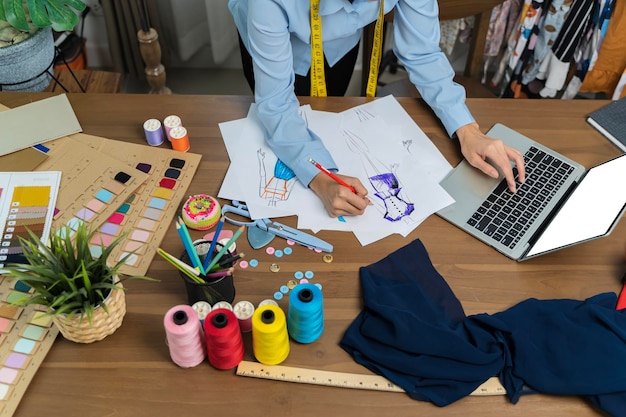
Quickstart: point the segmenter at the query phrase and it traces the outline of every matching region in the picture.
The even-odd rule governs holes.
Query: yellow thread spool
[[[261,363],[267,365],[275,365],[284,361],[289,354],[290,350],[289,339],[286,322],[286,317],[282,309],[278,306],[268,304],[260,307],[255,311],[252,317],[252,345],[255,358]]]

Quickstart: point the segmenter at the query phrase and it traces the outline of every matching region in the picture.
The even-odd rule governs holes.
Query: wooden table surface
[[[121,328],[106,340],[88,345],[73,344],[59,336],[22,399],[15,416],[219,416],[377,416],[593,416],[602,415],[580,397],[562,397],[539,394],[525,396],[514,406],[504,396],[468,397],[443,408],[411,399],[405,394],[328,387],[237,377],[234,370],[218,371],[206,361],[192,369],[181,369],[170,360],[163,324],[163,316],[172,306],[187,303],[183,282],[170,265],[157,256],[147,274],[161,280],[157,283],[135,281],[127,282],[127,314]],[[292,278],[294,271],[314,270],[315,280],[324,286],[325,331],[319,340],[307,346],[291,342],[291,353],[283,365],[356,373],[368,373],[337,345],[345,330],[361,309],[358,270],[418,238],[424,243],[434,264],[461,301],[467,314],[499,312],[527,298],[585,298],[605,291],[619,292],[623,263],[626,223],[622,221],[610,236],[520,263],[510,260],[436,216],[431,216],[405,239],[396,234],[363,248],[351,233],[320,231],[319,236],[335,245],[333,263],[323,263],[322,255],[298,246],[290,256],[281,258],[278,274],[261,267],[235,270],[236,299],[259,303]],[[201,164],[188,192],[216,195],[229,163],[217,123],[245,117],[252,97],[230,96],[73,94],[68,96],[85,133],[120,140],[145,143],[141,126],[146,119],[178,114],[189,131],[192,152],[204,154]],[[499,121],[589,167],[619,154],[618,150],[585,122],[585,115],[609,102],[601,101],[470,99],[467,103],[484,130]],[[457,143],[447,138],[441,125],[420,100],[398,99],[453,165],[460,159]],[[301,98],[302,103],[310,103],[315,110],[341,111],[365,102],[365,98],[351,97],[320,99]],[[46,97],[44,93],[0,93],[0,103],[13,107]],[[266,265],[275,260],[262,250],[252,251],[245,239],[238,240],[238,249]],[[161,247],[176,254],[182,249],[173,224]],[[245,337],[247,360],[253,360],[249,333]],[[281,219],[283,223],[295,226],[296,218]],[[278,237],[272,244],[278,247],[282,243]],[[203,234],[192,231],[193,239]],[[280,304],[286,310],[286,297]]]

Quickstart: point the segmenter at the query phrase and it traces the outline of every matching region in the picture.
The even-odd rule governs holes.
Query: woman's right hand
[[[308,185],[318,196],[322,201],[327,211],[331,217],[335,217],[347,215],[362,215],[370,202],[367,197],[367,190],[357,178],[337,174],[341,179],[354,188],[355,192],[354,194],[350,188],[340,184],[326,174],[319,172]]]

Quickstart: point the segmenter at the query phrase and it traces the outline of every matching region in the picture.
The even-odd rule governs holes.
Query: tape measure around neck
[[[324,57],[322,39],[322,23],[319,14],[320,0],[310,0],[311,42],[311,84],[310,95],[316,97],[325,97],[327,94],[324,70]],[[378,72],[382,54],[382,35],[384,19],[384,0],[380,0],[380,4],[374,32],[374,36],[366,92],[366,97],[375,97],[378,77]]]
[[[274,365],[264,365],[258,362],[242,361],[237,368],[236,374],[242,376],[281,381],[357,389],[396,392],[405,392],[402,388],[394,384],[382,376],[370,374],[371,375],[330,371]],[[491,377],[469,395],[476,396],[506,395],[506,391],[497,377]]]

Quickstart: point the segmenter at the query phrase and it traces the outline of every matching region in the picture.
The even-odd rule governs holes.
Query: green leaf
[[[3,5],[4,9],[4,13],[7,21],[14,27],[23,31],[27,31],[30,29],[28,23],[24,9],[22,0],[2,0]]]

